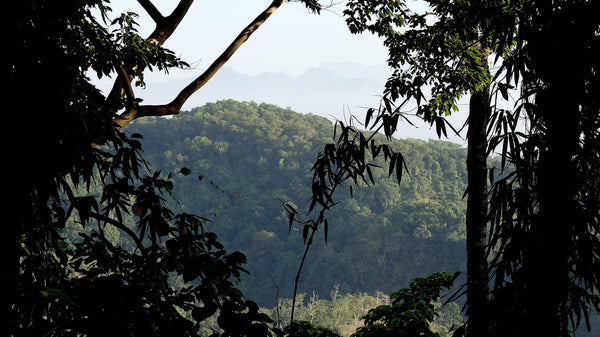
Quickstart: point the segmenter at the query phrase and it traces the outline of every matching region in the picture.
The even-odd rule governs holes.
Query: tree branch
[[[174,104],[181,107],[186,100],[196,91],[204,85],[229,59],[250,36],[255,31],[281,6],[284,0],[275,0],[242,31],[226,49],[210,66],[204,73],[197,78],[179,93],[179,95],[169,104]]]
[[[181,0],[177,6],[169,16],[163,16],[150,0],[138,0],[139,4],[143,7],[156,24],[155,29],[147,39],[152,40],[158,45],[162,45],[171,36],[185,16],[187,12],[194,0]],[[133,78],[124,68],[117,69],[119,77],[115,82],[111,91],[107,97],[107,102],[118,100],[128,94],[133,101],[134,97],[131,93],[131,82]],[[137,106],[129,106],[119,117],[115,119],[115,123],[121,128],[140,116]],[[154,112],[152,108],[147,108],[147,115],[168,115],[173,113],[167,113],[168,109],[161,109],[162,112]]]
[[[202,74],[181,90],[174,100],[167,104],[163,105],[141,105],[136,109],[128,109],[115,120],[119,127],[123,127],[137,118],[147,116],[165,116],[178,114],[181,108],[186,101],[193,94],[207,83],[251,35],[255,31],[283,4],[284,0],[275,0],[248,25],[239,34],[221,54]],[[156,36],[158,42],[163,44],[163,38],[166,40],[184,16],[187,9],[193,0],[182,0],[171,16],[164,21],[173,21],[171,25],[167,25],[162,28],[171,27],[162,33],[157,28],[151,36]],[[148,6],[149,10],[153,11],[151,3],[147,0],[138,0],[144,7]],[[156,26],[161,26],[158,22]]]
[[[155,40],[157,44],[162,45],[171,36],[185,16],[186,15],[194,0],[181,0],[177,6],[169,16],[164,17],[152,3],[150,0],[137,0],[154,21],[156,24],[155,30],[150,34],[149,39]]]
[[[150,16],[158,26],[160,22],[164,19],[164,17],[156,7],[150,0],[138,0],[138,2]],[[181,4],[184,1],[180,1],[180,6]]]
[[[142,239],[137,236],[134,231],[130,229],[118,221],[112,219],[105,215],[100,214],[95,212],[90,212],[89,215],[99,221],[103,221],[112,225],[126,233],[135,243],[137,247],[142,255],[146,255],[146,249],[142,242]]]

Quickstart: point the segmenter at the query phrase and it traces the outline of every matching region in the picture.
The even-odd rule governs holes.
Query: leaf
[[[60,290],[55,288],[46,288],[45,290],[41,291],[42,295],[45,297],[51,296],[57,298],[66,302],[72,305],[78,306],[77,305],[67,294]]]
[[[160,179],[161,180],[157,180],[156,185],[159,188],[163,188],[169,191],[172,191],[174,186],[173,182],[171,181],[164,180]]]
[[[508,85],[504,83],[498,83],[498,87],[504,100],[508,100]]]
[[[369,108],[367,111],[365,121],[365,128],[367,128],[372,117],[374,110],[373,108]]]
[[[445,124],[445,119],[442,117],[436,117],[435,120],[436,128],[436,132],[439,138],[441,138],[441,134],[443,133],[446,138],[448,138],[446,129]]]
[[[179,251],[180,246],[179,242],[175,239],[170,239],[165,242],[165,246],[168,252],[172,254],[174,254]]]
[[[386,110],[391,114],[393,110],[392,111],[391,103],[390,99],[385,96],[384,95],[383,99]]]
[[[369,179],[373,185],[375,184],[374,180],[370,166],[366,166],[366,168]]]
[[[255,301],[246,300],[245,303],[249,312],[249,313],[253,314],[257,314],[259,310],[259,308]]]
[[[397,158],[396,159],[396,176],[398,184],[400,184],[402,180],[403,169],[405,168],[405,162],[403,157],[402,154],[398,154]]]
[[[292,227],[295,217],[296,213],[294,212],[288,212],[289,216],[288,215],[289,221],[289,230],[287,231],[291,231]]]
[[[256,321],[267,323],[273,323],[273,322],[272,318],[267,315],[268,314],[262,313],[258,313],[256,316]]]
[[[203,321],[214,314],[216,312],[217,306],[211,303],[212,304],[206,305],[203,307],[197,307],[192,310],[192,316],[195,320],[199,322]]]
[[[303,229],[303,239],[305,242],[308,236],[308,232],[310,228],[310,225],[305,225]]]
[[[147,206],[146,208],[142,203],[138,202],[137,202],[133,204],[132,209],[133,213],[139,217],[141,218],[142,217],[146,214],[147,210]]]
[[[390,160],[388,176],[391,176],[396,166],[395,167],[395,163],[397,159],[397,154],[395,153],[393,153]]]
[[[180,172],[185,176],[189,176],[187,175],[191,174],[192,170],[186,167],[184,167],[180,169]]]
[[[462,196],[462,200],[463,199],[468,195],[469,188],[467,184],[467,187],[464,192]]]

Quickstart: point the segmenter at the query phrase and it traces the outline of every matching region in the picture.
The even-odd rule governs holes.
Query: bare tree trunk
[[[468,142],[467,162],[468,180],[468,193],[466,219],[467,277],[467,307],[468,323],[466,331],[466,337],[482,337],[487,336],[489,327],[488,318],[489,313],[487,309],[489,288],[489,279],[486,255],[488,194],[487,179],[487,137],[486,128],[490,113],[489,85],[482,89],[473,93],[471,97],[468,120],[469,125],[467,134]],[[482,49],[482,60],[487,69],[487,53]]]

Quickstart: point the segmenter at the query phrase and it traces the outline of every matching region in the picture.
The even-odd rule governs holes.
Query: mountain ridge
[[[332,121],[363,121],[367,108],[375,108],[379,106],[385,83],[391,74],[390,70],[385,64],[369,65],[354,63],[326,63],[310,68],[298,75],[294,75],[281,72],[267,72],[256,75],[247,75],[225,66],[218,71],[211,80],[197,92],[184,104],[183,109],[188,110],[217,100],[233,99],[240,101],[267,102],[283,107],[289,107],[302,114],[311,113],[324,117]],[[143,99],[142,104],[163,104],[172,100],[176,94],[200,73],[202,69],[176,70],[171,74],[164,76],[153,73],[146,75],[146,88],[135,88],[137,97]],[[413,125],[401,122],[396,138],[438,139],[435,129],[418,118],[412,118]],[[446,117],[458,130],[464,122],[466,113],[462,110]],[[100,80],[97,84],[101,90],[107,91],[112,88],[112,79],[107,78]],[[465,145],[464,134],[460,137],[450,134],[446,140]],[[412,108],[407,106],[405,110],[410,116]]]

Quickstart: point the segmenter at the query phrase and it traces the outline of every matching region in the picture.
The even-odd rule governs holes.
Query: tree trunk
[[[571,287],[570,263],[578,258],[574,246],[577,236],[574,232],[580,219],[577,215],[578,202],[576,197],[581,184],[576,163],[580,141],[582,106],[586,92],[586,76],[590,71],[580,57],[589,53],[586,41],[582,37],[594,37],[594,28],[581,23],[586,20],[564,19],[564,14],[573,15],[569,11],[576,7],[564,9],[555,4],[533,20],[539,20],[534,27],[544,27],[535,31],[531,36],[529,55],[531,59],[531,68],[539,82],[533,84],[539,89],[535,97],[535,112],[541,120],[540,133],[544,142],[540,145],[540,152],[537,170],[538,215],[532,224],[532,248],[525,263],[525,290],[528,296],[525,305],[529,325],[527,333],[542,336],[568,336],[568,296],[582,296]],[[577,265],[578,275],[589,266]],[[581,236],[589,234],[583,232],[577,232]]]
[[[565,90],[558,90],[551,85],[544,93],[536,96],[537,107],[544,116],[546,128],[544,135],[547,147],[540,155],[538,171],[538,183],[537,190],[539,201],[539,213],[532,224],[530,240],[524,256],[524,290],[527,294],[524,308],[528,324],[524,336],[534,333],[543,336],[563,336],[567,332],[568,318],[567,302],[569,294],[569,268],[568,263],[571,250],[571,230],[573,226],[575,203],[574,179],[578,175],[573,164],[573,143],[576,147],[578,138],[575,126],[576,120],[576,107],[553,100],[565,94]]]
[[[473,93],[470,99],[467,136],[468,140],[467,165],[468,177],[468,193],[466,217],[467,280],[467,310],[468,322],[466,332],[466,337],[480,337],[488,335],[488,312],[487,308],[489,288],[488,269],[486,254],[487,224],[486,218],[488,206],[487,167],[487,137],[486,128],[490,113],[489,85],[482,89]],[[482,63],[487,68],[487,53],[482,49]]]
[[[548,85],[544,91],[536,95],[537,108],[544,121],[545,130],[544,135],[546,148],[541,150],[538,171],[538,185],[539,213],[532,225],[532,249],[528,250],[529,256],[525,262],[526,280],[525,289],[529,295],[526,303],[527,317],[530,322],[531,333],[547,336],[566,336],[568,327],[567,306],[570,285],[569,272],[569,260],[572,254],[573,236],[572,232],[576,219],[577,169],[573,161],[577,152],[579,137],[578,129],[579,109],[576,101],[571,99],[581,93],[581,89],[577,89],[577,79],[569,80],[566,77]]]

